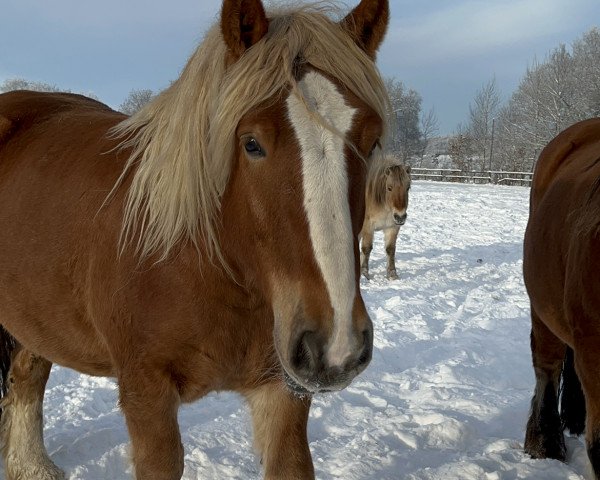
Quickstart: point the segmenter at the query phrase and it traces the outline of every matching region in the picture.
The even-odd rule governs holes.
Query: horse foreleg
[[[394,280],[399,278],[396,271],[395,261],[396,242],[399,231],[399,227],[392,227],[384,230],[384,238],[385,248],[387,259],[387,278]]]
[[[532,458],[552,458],[564,461],[566,452],[563,430],[558,410],[558,389],[562,364],[566,350],[564,343],[553,334],[542,322],[532,309],[531,347],[536,381],[535,393],[532,399],[530,417],[527,425],[524,449]]]
[[[64,474],[48,457],[43,440],[43,400],[46,383],[51,369],[51,362],[35,355],[24,349],[19,349],[13,357],[8,379],[8,392],[2,403],[2,415],[0,429],[2,437],[2,450],[7,480],[53,480],[64,479]]]
[[[310,405],[310,397],[298,397],[281,384],[277,383],[262,386],[246,393],[246,397],[252,412],[255,445],[261,457],[266,479],[271,480],[279,479],[294,480],[314,479],[314,470],[307,438],[307,424]]]
[[[177,480],[181,478],[184,466],[183,451],[177,419],[177,414],[180,401],[178,392],[175,385],[167,375],[138,368],[119,376],[120,405],[125,417],[131,441],[136,480]]]
[[[361,257],[360,261],[361,271],[362,275],[367,279],[370,279],[369,272],[369,259],[373,246],[374,233],[373,230],[367,229],[363,229],[360,236],[362,240],[361,241]]]

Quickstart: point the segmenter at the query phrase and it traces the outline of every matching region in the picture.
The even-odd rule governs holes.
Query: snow
[[[309,440],[318,479],[495,480],[526,479],[555,480],[592,479],[582,439],[567,437],[568,461],[532,460],[521,451],[534,381],[529,348],[529,306],[522,280],[522,238],[527,218],[529,189],[521,187],[448,184],[414,181],[407,224],[401,229],[397,246],[398,281],[387,281],[382,235],[378,232],[371,261],[372,281],[361,280],[362,291],[375,327],[373,360],[369,368],[344,391],[315,397],[309,421]],[[45,436],[50,457],[73,479],[121,479],[130,477],[128,435],[118,408],[116,384],[110,379],[89,377],[55,366],[47,386]],[[253,451],[249,416],[241,399],[232,393],[217,393],[181,409],[180,422],[185,451],[185,479],[261,479],[260,465]]]

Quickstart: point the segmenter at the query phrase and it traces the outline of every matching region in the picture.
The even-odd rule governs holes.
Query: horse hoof
[[[399,278],[399,276],[395,272],[393,273],[388,273],[387,277],[389,281],[390,280],[398,280]]]
[[[529,454],[533,459],[554,459],[565,462],[566,458],[566,448],[564,440],[564,436],[562,432],[559,434],[534,439],[530,438],[526,438],[524,449],[525,453]]]

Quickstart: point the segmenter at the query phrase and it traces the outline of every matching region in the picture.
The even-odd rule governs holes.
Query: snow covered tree
[[[428,145],[430,141],[438,131],[439,127],[439,121],[434,108],[431,108],[428,112],[421,115],[420,122],[421,144],[421,149],[419,167],[423,166],[422,165],[424,156]]]
[[[398,156],[403,162],[408,163],[410,159],[421,155],[422,149],[422,136],[420,128],[420,119],[422,98],[419,93],[412,89],[407,89],[402,82],[389,77],[385,81],[390,99],[391,106],[390,133],[387,146],[388,151]]]
[[[578,87],[575,94],[582,98],[577,103],[585,108],[585,117],[591,117],[600,116],[600,30],[597,28],[593,28],[573,44],[573,60],[574,74],[578,81]]]
[[[469,123],[467,127],[469,135],[472,140],[472,146],[477,159],[474,165],[476,169],[483,171],[488,169],[492,144],[493,129],[500,104],[500,98],[495,78],[492,78],[489,82],[484,85],[477,91],[472,104],[469,107]]]

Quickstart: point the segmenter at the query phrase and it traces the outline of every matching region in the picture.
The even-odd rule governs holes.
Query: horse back
[[[42,122],[56,115],[85,110],[92,111],[116,113],[103,103],[81,95],[68,93],[58,93],[38,92],[23,90],[19,90],[0,94],[0,145],[12,134],[21,129],[26,129],[36,123]]]
[[[563,222],[568,216],[572,219],[580,213],[584,203],[588,201],[589,194],[600,177],[600,118],[596,118],[577,123],[560,133],[543,149],[537,162],[532,181],[530,204],[530,223],[552,223],[552,217],[558,222]],[[546,207],[547,213],[536,214],[538,210]]]

